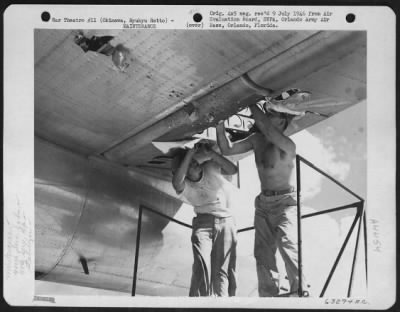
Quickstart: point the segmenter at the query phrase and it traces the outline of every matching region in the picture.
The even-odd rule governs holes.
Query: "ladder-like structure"
[[[347,297],[351,296],[352,287],[354,276],[354,272],[360,238],[361,227],[363,224],[364,240],[366,282],[368,281],[367,262],[367,240],[366,219],[366,215],[364,207],[364,199],[352,191],[304,158],[297,154],[296,156],[297,195],[297,208],[298,230],[298,252],[299,274],[299,296],[303,296],[302,283],[302,250],[301,227],[301,219],[312,217],[345,209],[356,208],[356,213],[353,221],[332,267],[319,297],[323,297],[339,262],[351,236],[357,223],[358,223],[357,235],[353,258],[349,284],[347,293]],[[355,197],[358,201],[350,204],[325,210],[305,215],[302,215],[301,210],[301,203],[300,199],[301,193],[301,163],[304,163],[324,176]]]
[[[341,210],[356,208],[356,214],[338,254],[327,278],[319,297],[323,297],[327,289],[340,260],[358,222],[356,242],[354,250],[352,265],[347,294],[347,298],[351,296],[354,273],[360,238],[361,228],[363,225],[363,234],[365,257],[365,270],[366,284],[368,280],[367,263],[367,240],[366,217],[364,203],[364,199],[359,196],[304,158],[296,154],[297,193],[297,208],[298,242],[298,261],[299,265],[298,270],[299,282],[298,297],[306,297],[309,293],[303,289],[302,274],[302,245],[301,220],[307,218],[313,217]],[[355,197],[357,201],[350,204],[321,211],[304,215],[301,212],[301,203],[300,199],[301,193],[301,163],[305,164],[324,176]],[[160,212],[145,206],[141,205],[139,209],[138,224],[137,229],[135,257],[132,288],[132,296],[135,296],[136,292],[137,271],[138,267],[140,246],[141,226],[143,209],[149,211],[163,217],[184,227],[192,228],[192,226],[168,216]],[[240,229],[236,232],[240,233],[255,229],[252,226]],[[290,295],[290,293],[281,295],[282,297]]]

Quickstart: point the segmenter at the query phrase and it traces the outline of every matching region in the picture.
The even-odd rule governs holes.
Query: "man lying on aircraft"
[[[259,297],[271,297],[279,295],[279,273],[277,269],[276,254],[277,247],[284,261],[290,285],[290,294],[296,296],[299,288],[298,265],[297,226],[297,204],[293,178],[294,161],[296,156],[296,145],[289,137],[283,134],[294,116],[270,109],[263,111],[261,107],[262,103],[258,103],[250,106],[257,130],[245,139],[233,143],[227,138],[223,121],[217,125],[217,135],[218,143],[223,155],[230,155],[241,154],[253,150],[255,155],[255,160],[261,185],[261,193],[256,197],[255,204],[256,209],[254,222],[255,230],[255,237],[254,254],[256,261]]]
[[[230,183],[221,174],[232,175],[236,173],[237,169],[235,165],[203,143],[197,143],[194,148],[187,151],[183,150],[174,157],[172,164],[173,177],[172,182],[177,193],[182,195],[193,205],[196,216],[193,220],[193,230],[191,238],[194,258],[189,296],[234,296],[236,289],[235,271],[236,263],[236,252],[237,236],[235,223],[230,211],[229,187],[225,184]],[[199,164],[194,156],[205,156],[207,160]]]

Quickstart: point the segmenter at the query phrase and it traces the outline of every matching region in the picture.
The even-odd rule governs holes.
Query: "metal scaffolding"
[[[366,216],[364,204],[364,199],[357,195],[342,184],[301,156],[296,154],[297,193],[297,215],[298,237],[298,261],[299,265],[298,270],[299,282],[298,297],[307,296],[307,291],[303,291],[302,270],[303,272],[302,253],[302,243],[301,220],[307,218],[314,217],[329,213],[352,208],[356,208],[356,213],[353,221],[332,267],[329,273],[319,297],[323,297],[327,289],[348,242],[358,222],[358,227],[349,282],[347,297],[351,296],[354,274],[360,238],[361,227],[363,224],[363,233],[365,257],[365,270],[366,282],[368,281],[367,268],[367,243]],[[304,215],[301,214],[301,203],[300,199],[301,195],[301,163],[305,164],[318,172],[358,199],[356,202],[346,205],[328,209],[321,211]],[[151,208],[141,205],[139,210],[134,267],[132,289],[132,296],[136,296],[136,290],[137,272],[139,259],[140,243],[142,216],[143,210],[150,211],[180,225],[191,229],[192,226],[181,221],[177,220]],[[254,230],[254,226],[244,228],[240,229],[236,232],[241,233],[247,231]]]
[[[356,213],[352,224],[349,230],[337,256],[328,276],[321,292],[320,297],[323,297],[339,262],[350,238],[358,221],[358,228],[355,248],[353,258],[349,284],[347,293],[347,297],[351,296],[355,265],[356,261],[360,237],[361,226],[363,223],[365,257],[366,281],[367,283],[367,243],[366,220],[366,216],[364,204],[364,199],[350,190],[341,183],[323,171],[301,156],[296,154],[297,193],[298,241],[299,281],[299,296],[303,295],[302,286],[302,253],[301,248],[302,244],[301,237],[301,219],[312,217],[345,209],[356,208]],[[301,203],[300,199],[301,193],[301,163],[303,163],[315,170],[358,199],[358,201],[347,205],[333,208],[310,214],[304,215],[301,214]]]

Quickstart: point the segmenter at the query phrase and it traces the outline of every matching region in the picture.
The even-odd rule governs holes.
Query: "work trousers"
[[[192,270],[192,276],[189,296],[234,296],[236,291],[236,279],[235,275],[236,265],[236,253],[237,237],[236,228],[233,217],[216,217],[210,214],[199,214],[193,220],[193,230],[191,239],[192,243],[194,260]]]
[[[299,286],[298,269],[297,204],[294,192],[286,195],[268,196],[261,194],[256,198],[255,203],[256,210],[254,223],[255,229],[255,237],[254,254],[256,261],[258,281],[258,289],[260,297],[273,297],[279,294],[280,275],[277,268],[276,253],[278,249],[285,264],[287,276],[289,281],[291,293],[296,294]]]

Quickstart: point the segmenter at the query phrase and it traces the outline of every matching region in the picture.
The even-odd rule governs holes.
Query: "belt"
[[[208,213],[197,213],[195,218],[216,218],[223,219],[228,218],[233,216],[229,215],[228,215],[224,217],[215,216],[215,215]]]
[[[263,189],[262,194],[266,196],[271,196],[282,195],[294,192],[295,191],[294,187],[291,187],[291,188],[283,190],[276,191],[270,190],[264,190]]]

